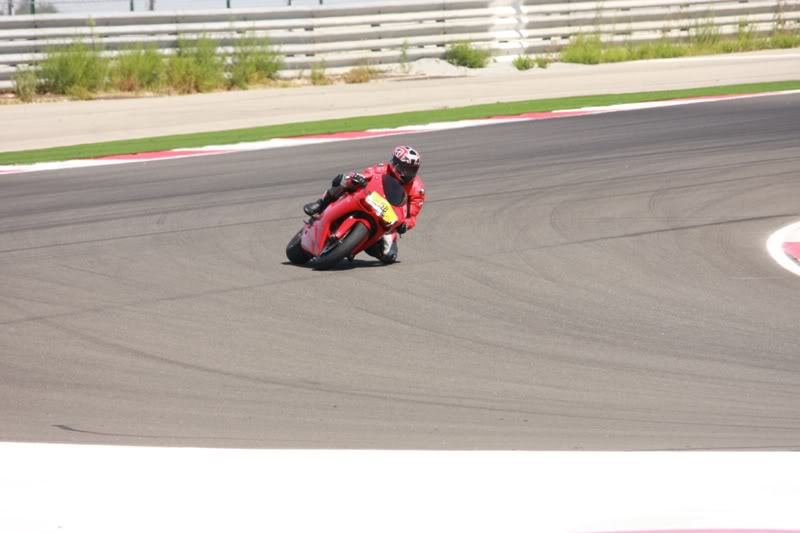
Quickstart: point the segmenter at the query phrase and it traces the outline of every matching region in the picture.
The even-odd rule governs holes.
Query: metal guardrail
[[[49,50],[65,46],[77,40],[88,42],[94,39],[109,56],[141,44],[154,45],[167,55],[176,48],[178,39],[191,40],[206,35],[218,41],[221,53],[230,53],[232,45],[244,35],[267,36],[285,57],[287,75],[306,70],[323,61],[330,68],[347,68],[363,64],[388,65],[424,58],[441,57],[449,43],[464,41],[495,50],[499,55],[557,52],[575,35],[599,32],[605,39],[632,42],[686,38],[697,25],[713,24],[721,34],[734,34],[745,21],[755,33],[771,32],[779,22],[795,29],[800,22],[800,0],[684,0],[678,3],[661,0],[473,0],[411,0],[346,6],[286,7],[263,9],[224,9],[209,11],[144,12],[90,16],[61,14],[0,17],[0,86],[8,87],[15,68],[41,60]]]
[[[78,13],[156,11],[172,11],[182,9],[219,9],[290,6],[295,5],[319,5],[352,3],[352,0],[0,0],[0,16],[7,15],[43,14],[52,13]]]

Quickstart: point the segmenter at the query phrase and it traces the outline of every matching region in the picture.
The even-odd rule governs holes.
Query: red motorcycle
[[[311,217],[304,226],[290,241],[286,249],[287,258],[294,264],[302,265],[311,261],[311,266],[317,270],[325,270],[333,267],[345,258],[352,260],[355,256],[378,242],[385,235],[404,222],[407,214],[407,195],[400,183],[393,177],[387,174],[382,179],[374,178],[362,189],[346,194],[328,206],[321,214]]]

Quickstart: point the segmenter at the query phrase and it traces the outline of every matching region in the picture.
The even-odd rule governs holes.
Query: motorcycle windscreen
[[[399,207],[404,207],[407,201],[407,196],[405,190],[399,182],[395,178],[388,174],[384,174],[382,181],[384,196],[392,206]]]

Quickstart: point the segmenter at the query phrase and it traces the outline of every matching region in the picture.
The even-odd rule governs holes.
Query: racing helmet
[[[420,165],[421,159],[419,153],[414,149],[408,146],[399,146],[395,148],[387,165],[388,171],[404,184],[410,183],[417,175]]]

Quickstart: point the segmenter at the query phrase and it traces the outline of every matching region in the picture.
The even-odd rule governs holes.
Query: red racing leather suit
[[[408,195],[407,212],[407,216],[405,222],[407,231],[414,228],[417,222],[416,219],[422,208],[425,201],[425,194],[424,183],[418,175],[411,182],[402,185]],[[368,183],[372,178],[382,178],[388,171],[386,162],[360,171]],[[348,177],[344,177],[342,185],[348,188],[345,182]]]

